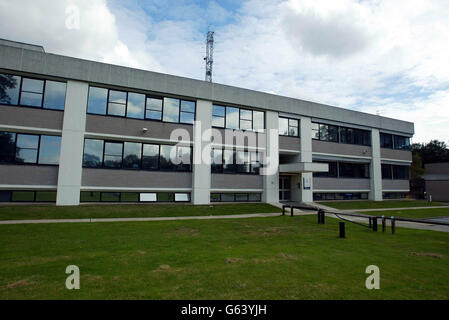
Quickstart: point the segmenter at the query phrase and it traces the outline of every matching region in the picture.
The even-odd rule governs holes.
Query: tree
[[[412,159],[412,163],[410,169],[411,176],[410,179],[411,181],[415,181],[416,182],[422,180],[421,176],[425,173],[425,169],[424,171],[422,160],[420,155],[418,154],[420,153],[415,153],[417,154],[413,154]]]
[[[436,140],[433,140],[426,144],[422,143],[416,143],[412,145],[412,149],[413,155],[418,154],[422,161],[422,165],[429,163],[442,162],[449,162],[449,149],[448,145],[444,142]]]
[[[11,103],[9,95],[8,95],[6,90],[15,88],[17,86],[17,82],[12,75],[1,75],[0,73],[0,102],[8,104]]]

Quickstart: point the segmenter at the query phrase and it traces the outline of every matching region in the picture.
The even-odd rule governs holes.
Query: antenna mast
[[[204,59],[206,62],[206,66],[205,81],[212,82],[212,75],[213,55],[214,34],[214,32],[213,31],[209,31],[207,32],[206,45],[206,56]]]

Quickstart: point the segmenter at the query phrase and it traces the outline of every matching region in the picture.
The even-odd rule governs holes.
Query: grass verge
[[[389,217],[391,216],[417,219],[424,218],[441,217],[445,216],[449,216],[449,208],[431,208],[427,209],[421,209],[399,210],[393,210],[373,212],[369,212],[370,215],[375,215],[380,216],[384,215]]]
[[[244,203],[240,204],[226,204],[206,205],[196,206],[180,204],[163,204],[141,205],[136,204],[122,205],[93,205],[71,206],[67,207],[51,205],[22,205],[0,206],[0,220],[48,219],[70,219],[93,218],[119,218],[142,217],[165,217],[188,216],[226,215],[241,214],[268,213],[282,212],[280,208],[268,204],[260,203]]]
[[[398,228],[396,235],[376,233],[354,224],[346,223],[347,239],[338,239],[338,220],[328,218],[325,225],[317,225],[315,216],[280,217],[227,220],[204,220],[114,223],[18,225],[0,225],[0,299],[449,299],[449,233]],[[366,267],[374,264],[380,268],[380,290],[365,289]],[[80,290],[65,289],[66,267],[73,264],[80,268]]]

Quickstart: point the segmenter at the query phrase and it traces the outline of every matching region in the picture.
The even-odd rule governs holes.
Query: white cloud
[[[379,110],[386,116],[415,122],[415,142],[433,139],[449,140],[448,122],[449,70],[449,19],[449,2],[445,0],[382,0],[368,1],[346,0],[248,0],[235,12],[229,12],[217,1],[212,1],[198,14],[198,5],[177,5],[165,16],[151,17],[147,12],[163,12],[168,5],[146,3],[146,12],[136,2],[107,2],[103,0],[12,1],[0,0],[0,37],[44,45],[46,51],[201,79],[204,79],[205,29],[208,24],[215,25],[215,53],[213,78],[216,82],[300,98],[373,113]],[[81,13],[81,29],[76,31],[64,28],[65,8],[70,2],[79,6]]]

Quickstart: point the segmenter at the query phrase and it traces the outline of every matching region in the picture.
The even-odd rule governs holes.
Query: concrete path
[[[445,208],[449,208],[449,206],[427,206],[425,207],[413,207],[393,208],[386,208],[366,209],[358,209],[344,210],[340,210],[338,211],[347,212],[366,212],[385,211],[408,210],[427,209]],[[331,209],[334,210],[336,209]]]
[[[201,220],[224,219],[237,219],[248,218],[267,217],[280,216],[281,213],[260,213],[258,214],[249,214],[227,215],[205,216],[195,216],[173,217],[153,217],[119,218],[108,218],[66,219],[47,219],[25,220],[8,220],[0,221],[0,225],[21,224],[34,224],[57,223],[80,223],[103,222],[122,222],[145,221],[162,221],[185,220]]]

